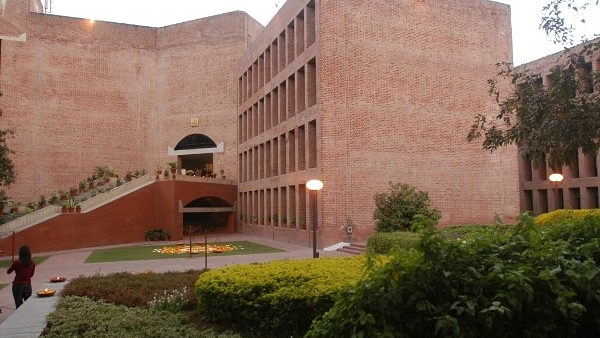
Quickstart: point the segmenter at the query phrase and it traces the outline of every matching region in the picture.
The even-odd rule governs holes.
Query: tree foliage
[[[600,40],[594,40],[565,50],[560,62],[552,69],[544,82],[541,75],[515,68],[509,63],[499,63],[497,76],[493,79],[488,80],[489,92],[495,99],[499,109],[495,117],[484,114],[477,115],[467,137],[469,142],[483,138],[482,148],[491,151],[512,144],[516,144],[522,156],[537,163],[547,160],[551,167],[556,168],[570,163],[576,156],[579,149],[587,155],[595,156],[600,146],[600,72],[594,72],[590,58],[600,51]],[[574,28],[569,20],[570,14],[580,14],[594,4],[598,5],[600,0],[593,2],[582,0],[553,0],[543,7],[543,16],[540,27],[557,42],[569,47],[573,41]],[[501,93],[501,84],[510,83],[510,91]]]
[[[405,337],[522,338],[598,337],[600,333],[600,298],[597,291],[600,286],[600,269],[596,259],[600,250],[599,232],[600,218],[596,217],[546,227],[541,231],[533,226],[531,217],[522,215],[518,226],[506,228],[489,227],[475,236],[459,238],[441,236],[439,232],[432,229],[425,229],[417,250],[395,251],[383,266],[372,266],[367,278],[342,293],[336,303],[326,314],[314,321],[305,338],[368,337]]]
[[[568,20],[569,12],[573,14],[580,14],[593,5],[598,5],[600,0],[593,1],[583,0],[552,0],[542,8],[542,12],[543,16],[540,25],[540,29],[544,30],[546,34],[553,37],[553,42],[569,46],[573,44],[574,30],[573,24]],[[581,23],[585,23],[585,19],[581,19]]]
[[[420,217],[414,218],[419,215],[436,222],[441,216],[439,211],[430,207],[429,197],[427,192],[419,191],[416,188],[406,184],[395,183],[389,182],[389,191],[385,193],[378,193],[374,196],[376,207],[374,214],[374,219],[376,219],[376,231],[381,232],[390,232],[402,230],[410,230],[415,221],[421,222]]]
[[[577,154],[578,149],[591,156],[595,156],[600,146],[600,73],[592,71],[591,63],[586,62],[586,56],[598,50],[600,42],[582,46],[582,51],[572,52],[567,58],[566,64],[554,66],[547,77],[548,83],[543,84],[541,75],[521,72],[506,63],[498,63],[499,71],[496,78],[488,81],[490,94],[494,96],[499,108],[498,114],[492,118],[483,114],[477,115],[467,137],[469,142],[484,137],[482,145],[483,149],[492,151],[510,144],[516,144],[521,155],[535,162],[542,161],[546,155],[551,166],[556,168],[569,163]],[[511,85],[511,92],[507,95],[502,95],[498,83],[509,81]]]
[[[4,188],[6,188],[12,184],[15,180],[15,176],[14,165],[10,156],[14,152],[10,150],[6,142],[8,138],[13,137],[14,134],[12,130],[8,129],[0,129],[0,207],[3,206],[8,197]],[[0,110],[0,118],[2,114]]]

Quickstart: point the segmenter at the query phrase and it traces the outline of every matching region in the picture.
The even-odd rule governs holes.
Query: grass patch
[[[87,263],[111,262],[124,261],[147,260],[182,258],[189,258],[189,253],[181,254],[169,254],[154,252],[154,249],[161,249],[168,245],[147,245],[126,247],[110,249],[97,250],[92,252],[85,261]],[[209,253],[208,256],[241,255],[284,252],[284,250],[279,249],[247,241],[236,241],[230,242],[216,243],[219,245],[229,245],[237,247],[237,250],[227,251],[219,253]],[[192,257],[203,257],[204,253],[192,254]]]
[[[39,257],[33,257],[33,259],[36,264],[36,266],[40,264],[45,261],[48,257],[49,256],[41,256]],[[1,260],[0,263],[0,268],[7,268],[12,264],[12,260],[8,259],[9,260]],[[18,258],[17,256],[14,258]]]

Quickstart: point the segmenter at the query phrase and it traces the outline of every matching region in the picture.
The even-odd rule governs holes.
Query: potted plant
[[[226,179],[226,175],[223,173],[225,172],[222,168],[220,171],[221,177],[222,179]]]
[[[81,180],[83,181],[80,181],[78,186],[80,194],[81,193],[82,193],[86,191],[86,187],[87,185],[85,180]]]
[[[61,206],[61,212],[63,213],[67,213],[68,211],[68,204],[63,202]]]
[[[173,177],[176,173],[177,169],[177,162],[173,161],[167,163],[170,168],[170,171]]]
[[[26,205],[27,209],[27,213],[33,212],[34,211],[36,207],[36,203],[34,202],[30,202]]]
[[[47,201],[44,195],[40,195],[39,200],[37,204],[38,204],[38,208],[40,208],[40,209],[46,206],[47,205]]]
[[[94,180],[91,176],[87,178],[88,185],[88,189],[93,189],[94,187]]]
[[[74,213],[75,211],[76,206],[78,205],[78,201],[72,198],[71,197],[68,201],[68,203],[67,208],[69,213]]]
[[[48,200],[48,204],[53,205],[57,204],[57,203],[59,199],[58,195],[54,193]]]

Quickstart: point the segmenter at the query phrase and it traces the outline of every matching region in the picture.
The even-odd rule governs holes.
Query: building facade
[[[238,62],[238,115],[239,211],[242,231],[280,240],[309,243],[312,219],[310,197],[304,183],[318,177],[325,185],[318,195],[318,213],[319,235],[323,245],[350,240],[365,240],[373,230],[374,194],[388,190],[388,182],[408,183],[428,192],[435,207],[442,211],[441,225],[492,221],[496,213],[510,219],[518,214],[518,184],[516,151],[512,147],[493,154],[482,152],[477,145],[467,143],[465,131],[477,113],[493,111],[496,107],[486,92],[486,79],[495,73],[495,63],[501,60],[512,60],[509,6],[485,1],[348,1],[306,0],[287,2]]]
[[[553,168],[547,163],[536,164],[520,156],[519,161],[521,211],[531,211],[535,215],[558,209],[575,209],[598,208],[600,204],[600,174],[598,169],[600,165],[600,157],[586,155],[580,150],[571,163],[560,168]],[[551,69],[559,65],[568,65],[568,59],[572,52],[559,52],[517,67],[517,71],[532,74],[539,74],[543,85],[547,87],[551,84],[549,76]],[[585,55],[585,61],[582,67],[587,71],[596,74],[600,72],[600,51],[595,50],[595,52]],[[555,173],[562,174],[562,180],[558,182],[552,182],[549,176]],[[591,85],[588,87],[589,93],[598,93],[600,87]],[[583,46],[575,47],[575,52]],[[598,43],[600,39],[592,42]]]
[[[388,182],[407,183],[429,193],[433,206],[442,212],[441,226],[492,221],[497,214],[509,221],[519,213],[519,184],[517,151],[511,147],[489,154],[465,140],[474,115],[492,112],[497,107],[487,92],[487,79],[495,75],[497,61],[512,60],[510,7],[485,0],[372,0],[288,0],[266,28],[241,11],[158,28],[77,19],[45,14],[39,0],[6,0],[0,20],[0,79],[2,124],[17,132],[10,142],[18,179],[8,192],[15,200],[26,200],[74,185],[98,165],[111,165],[119,172],[141,168],[151,171],[155,165],[175,160],[182,169],[206,167],[238,183],[237,231],[310,246],[313,220],[318,221],[318,247],[344,241],[364,241],[373,231],[374,194],[388,190]],[[317,178],[325,184],[318,193],[316,214],[305,182]]]

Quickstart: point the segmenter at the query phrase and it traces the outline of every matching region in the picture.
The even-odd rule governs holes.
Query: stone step
[[[357,255],[362,254],[366,251],[366,244],[353,243],[338,249],[338,251]]]

